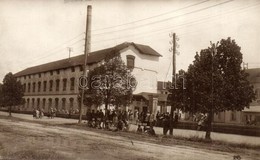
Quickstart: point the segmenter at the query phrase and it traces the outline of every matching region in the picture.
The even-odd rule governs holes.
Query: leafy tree
[[[201,50],[200,54],[196,53],[194,62],[189,67],[187,72],[185,75],[185,85],[186,89],[182,93],[183,98],[179,99],[175,98],[176,107],[181,109],[184,111],[194,113],[206,113],[208,116],[206,123],[207,128],[205,138],[210,140],[210,135],[212,128],[212,124],[214,113],[217,113],[225,111],[232,110],[241,111],[246,107],[248,108],[250,103],[255,99],[255,94],[252,86],[247,79],[248,75],[245,70],[241,68],[242,58],[241,48],[237,45],[235,41],[229,38],[227,39],[223,39],[220,41],[220,45],[213,44],[207,49]]]
[[[17,80],[12,73],[8,73],[4,78],[3,80],[2,91],[2,102],[3,106],[8,107],[9,107],[9,116],[11,116],[12,105],[13,106],[24,104],[24,100],[23,98],[24,94],[23,87],[21,83],[22,82],[17,81]]]
[[[132,95],[133,90],[135,89],[135,85],[131,84],[135,79],[131,76],[131,72],[124,63],[119,55],[115,56],[108,55],[105,59],[103,64],[89,71],[88,78],[88,89],[85,91],[84,100],[85,105],[90,106],[93,104],[97,106],[104,104],[107,111],[108,105],[112,104],[118,106],[122,105],[126,105],[130,102]]]

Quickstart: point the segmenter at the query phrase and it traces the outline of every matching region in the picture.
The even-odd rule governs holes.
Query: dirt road
[[[178,144],[174,145],[166,145],[144,141],[140,138],[133,138],[125,136],[115,136],[111,131],[108,135],[104,132],[98,132],[95,130],[85,130],[63,126],[56,126],[45,124],[40,124],[10,119],[0,119],[0,159],[71,159],[79,160],[84,159],[95,160],[100,160],[104,159],[108,160],[129,159],[137,160],[146,159],[152,160],[156,159],[177,160],[209,160],[225,160],[223,159],[232,160],[236,153],[216,151],[211,149],[201,149]],[[241,155],[243,159],[257,159],[249,154]]]

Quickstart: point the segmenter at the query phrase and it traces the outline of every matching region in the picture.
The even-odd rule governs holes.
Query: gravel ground
[[[251,149],[246,149],[232,148],[221,145],[214,146],[216,145],[201,143],[193,143],[182,140],[177,140],[160,137],[151,137],[144,135],[139,135],[134,133],[120,132],[113,132],[87,128],[88,127],[71,124],[54,123],[53,125],[33,121],[35,122],[0,116],[0,159],[55,159],[53,160],[60,159],[74,159],[78,160],[85,159],[93,160],[95,159],[100,160],[104,159],[109,160],[120,159],[131,160],[129,159],[138,160],[170,159],[179,160],[209,160],[207,159],[216,160],[232,160],[234,155],[240,155],[243,159],[257,159],[260,157],[259,150]]]

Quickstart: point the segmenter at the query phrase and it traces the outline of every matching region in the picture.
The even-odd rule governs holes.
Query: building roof
[[[87,60],[87,64],[93,64],[101,61],[108,57],[106,56],[119,54],[120,51],[130,46],[134,46],[141,54],[160,57],[161,55],[156,51],[149,46],[145,45],[138,44],[131,42],[127,42],[120,44],[113,47],[101,50],[96,51],[89,53]],[[66,68],[74,66],[84,65],[84,54],[81,55],[77,56],[52,62],[32,67],[26,69],[19,72],[15,74],[16,77],[38,73],[54,70]]]

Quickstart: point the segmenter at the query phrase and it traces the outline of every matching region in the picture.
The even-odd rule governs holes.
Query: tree
[[[17,81],[13,74],[11,72],[7,74],[6,74],[3,80],[2,91],[2,102],[3,106],[8,107],[9,109],[9,116],[11,116],[12,105],[13,106],[20,105],[24,104],[24,100],[23,98],[24,94],[23,87],[20,81]]]
[[[131,72],[124,63],[119,55],[113,56],[113,54],[106,57],[103,64],[89,71],[88,78],[88,88],[85,92],[84,99],[84,105],[90,106],[93,104],[97,106],[104,104],[107,111],[108,105],[112,104],[118,106],[122,105],[126,105],[130,102],[132,95],[133,90],[135,89],[135,85],[132,84],[135,80],[131,74]]]
[[[228,38],[227,40],[223,39],[220,41],[220,45],[211,44],[210,48],[201,50],[200,54],[196,53],[194,62],[189,67],[187,72],[185,75],[185,85],[186,89],[182,93],[182,99],[174,99],[180,104],[176,107],[179,108],[186,112],[197,113],[206,113],[208,116],[206,123],[207,128],[205,138],[210,140],[210,135],[212,128],[212,124],[214,113],[217,113],[230,110],[235,111],[233,110],[239,111],[243,110],[246,106],[248,108],[250,103],[255,99],[255,94],[252,86],[247,79],[248,75],[245,70],[241,68],[242,58],[241,48],[237,45],[235,41]]]

